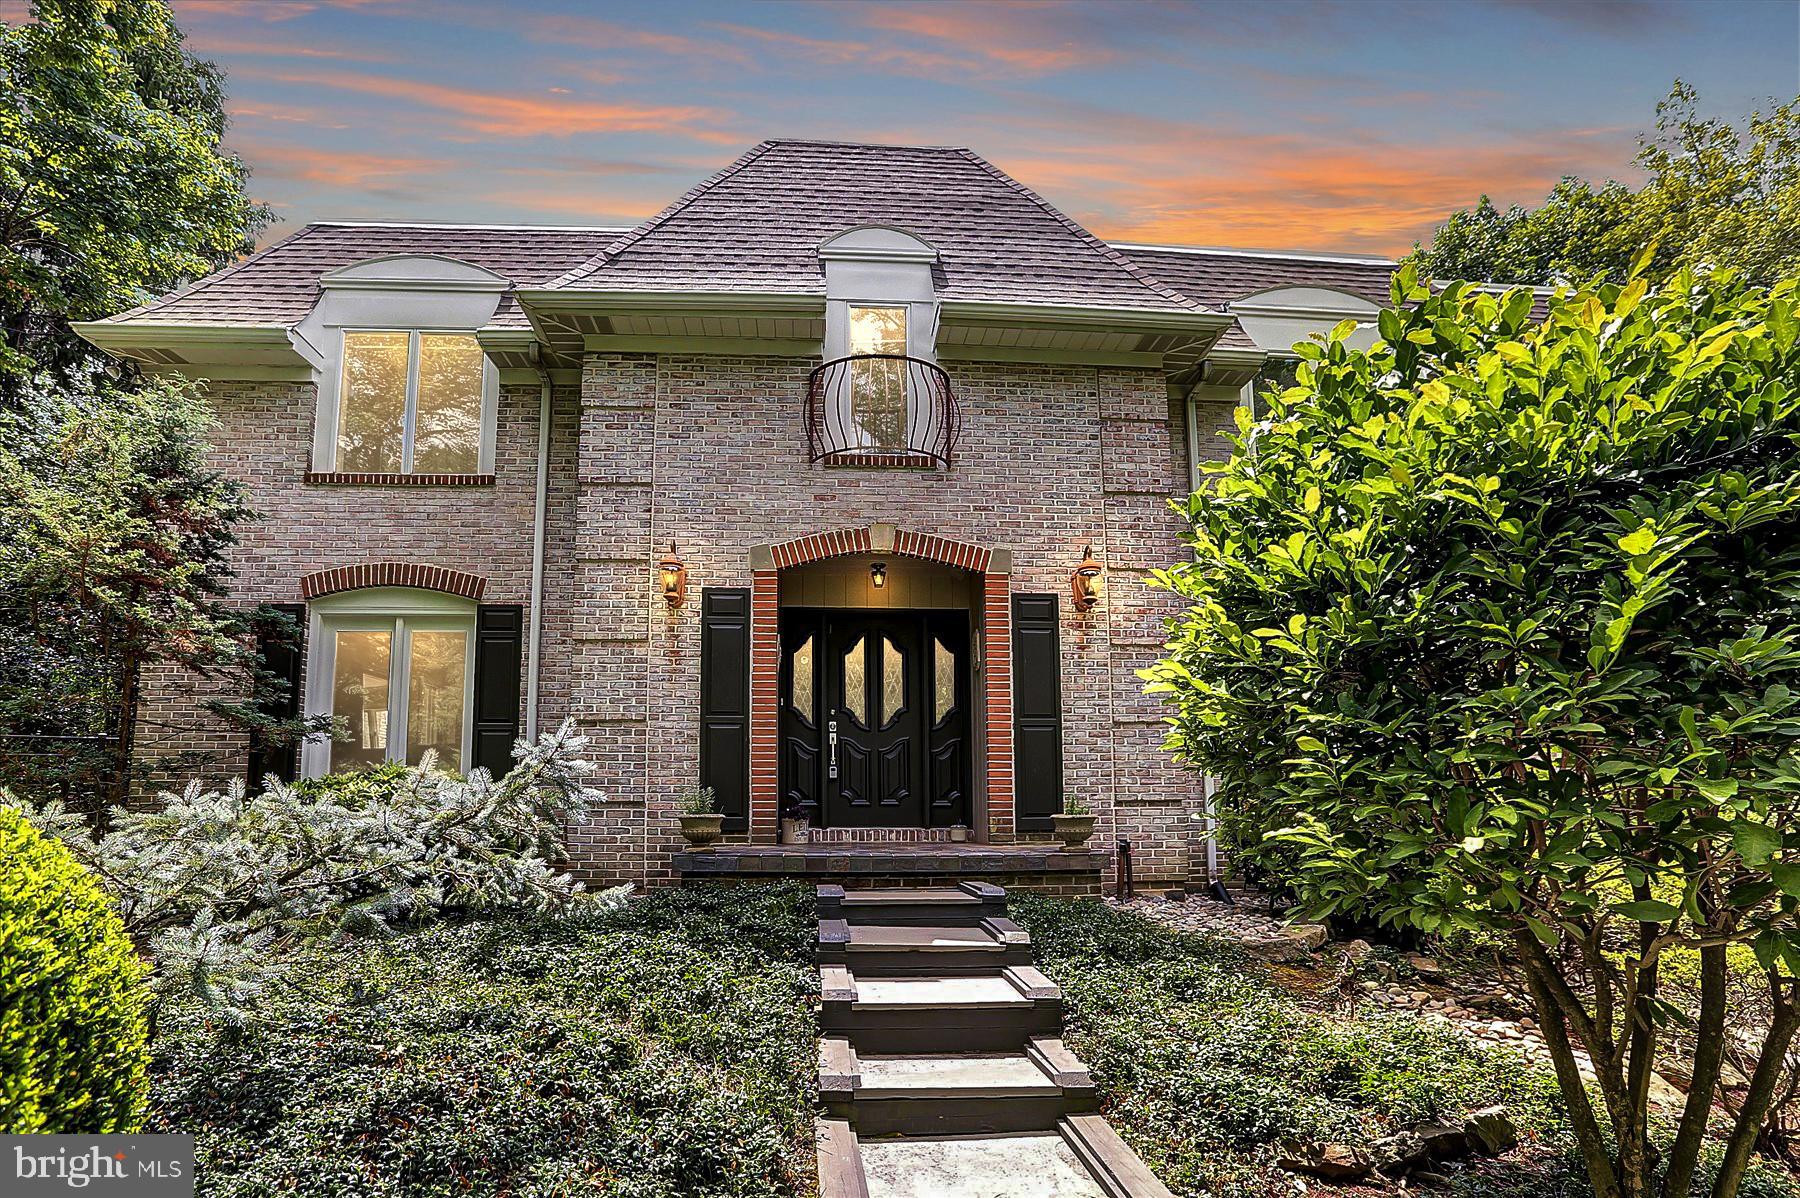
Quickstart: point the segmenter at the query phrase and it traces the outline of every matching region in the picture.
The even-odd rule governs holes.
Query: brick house
[[[826,873],[915,880],[972,870],[999,881],[1091,892],[1124,839],[1138,881],[1204,882],[1212,871],[1203,780],[1162,753],[1160,714],[1135,673],[1158,656],[1172,602],[1144,580],[1183,551],[1169,500],[1189,489],[1198,460],[1214,457],[1252,378],[1295,341],[1347,318],[1367,323],[1386,298],[1390,261],[1106,243],[969,150],[768,141],[633,229],[320,222],[182,291],[80,329],[108,352],[206,380],[218,410],[217,464],[248,484],[259,520],[236,547],[237,597],[290,607],[307,631],[301,652],[281,658],[296,708],[341,717],[349,738],[274,754],[220,735],[214,747],[260,773],[312,774],[437,750],[446,763],[504,770],[512,742],[573,717],[591,738],[606,804],[568,836],[577,866],[592,879],[661,882],[696,873]],[[726,815],[727,846],[684,853],[674,809],[679,791],[712,785]],[[1073,792],[1100,817],[1092,852],[1050,852],[1050,818]],[[155,704],[197,703],[192,679],[154,679]]]

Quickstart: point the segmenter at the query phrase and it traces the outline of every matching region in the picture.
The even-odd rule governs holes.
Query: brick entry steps
[[[1097,1111],[1097,1095],[1086,1068],[1060,1040],[1063,1014],[1061,991],[1031,964],[1029,935],[1007,918],[1004,889],[970,880],[953,886],[846,891],[837,885],[818,886],[818,954],[822,983],[820,1091],[826,1114],[818,1121],[821,1198],[1171,1198]]]

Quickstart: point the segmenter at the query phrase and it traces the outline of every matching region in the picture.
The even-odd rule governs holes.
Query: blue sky
[[[1122,3],[477,3],[466,0],[175,0],[191,48],[227,68],[236,147],[285,227],[313,218],[426,219],[542,223],[626,223],[646,216],[762,138],[776,136],[969,145],[1105,236],[1202,244],[1401,252],[1449,211],[1487,192],[1500,202],[1535,202],[1562,174],[1628,178],[1635,141],[1677,75],[1698,86],[1707,109],[1735,116],[1800,93],[1800,7],[1789,0],[1575,3],[1540,0]]]

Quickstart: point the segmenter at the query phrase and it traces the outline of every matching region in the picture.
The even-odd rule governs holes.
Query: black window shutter
[[[726,832],[747,830],[749,776],[750,632],[751,592],[744,588],[704,588],[702,595],[700,754],[700,785],[713,787]]]
[[[259,628],[256,647],[262,670],[272,676],[270,688],[259,704],[262,713],[272,719],[285,721],[294,719],[300,714],[300,695],[306,628],[305,604],[281,603],[264,605],[268,609],[291,618],[297,629],[291,638],[268,628]],[[298,744],[275,744],[252,732],[250,743],[246,782],[251,791],[259,790],[265,777],[272,775],[291,783],[297,776]]]
[[[1051,831],[1053,826],[1050,816],[1062,810],[1062,758],[1058,595],[1052,594],[1015,594],[1012,598],[1014,739],[1016,827],[1021,831]]]
[[[520,711],[523,611],[521,604],[483,604],[477,608],[472,767],[486,767],[495,778],[504,777],[514,766],[512,750],[520,730]]]

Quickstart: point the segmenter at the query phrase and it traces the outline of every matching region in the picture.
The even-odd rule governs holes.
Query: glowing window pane
[[[406,724],[407,742],[406,761],[416,764],[429,748],[437,751],[439,769],[456,772],[461,769],[464,730],[467,635],[461,631],[411,631],[409,640],[410,650]]]
[[[955,681],[956,655],[940,640],[934,640],[934,722],[941,723],[955,706]]]
[[[862,726],[868,726],[866,659],[866,638],[858,638],[846,653],[843,662],[843,701],[845,710]]]
[[[331,742],[330,770],[335,771],[378,765],[387,759],[389,712],[389,685],[392,634],[387,631],[340,631],[335,634],[335,661],[333,673],[333,714],[349,727],[349,739]]]
[[[484,356],[474,336],[423,333],[420,338],[419,377],[413,452],[413,470],[418,473],[475,473],[479,466]]]
[[[791,663],[791,689],[790,706],[802,718],[810,723],[814,721],[814,638],[809,635],[793,653]]]
[[[406,404],[409,349],[409,334],[402,332],[346,332],[340,388],[336,449],[336,468],[343,471],[389,473],[403,470],[402,445]]]
[[[874,448],[903,448],[906,441],[908,414],[907,363],[899,358],[860,358],[851,363],[851,418],[858,431],[862,445]],[[907,351],[907,309],[903,307],[854,307],[850,307],[849,350],[850,355],[886,354],[904,356]]]
[[[885,726],[898,716],[905,705],[904,659],[900,650],[891,639],[883,638],[882,707],[880,717],[881,726]]]

